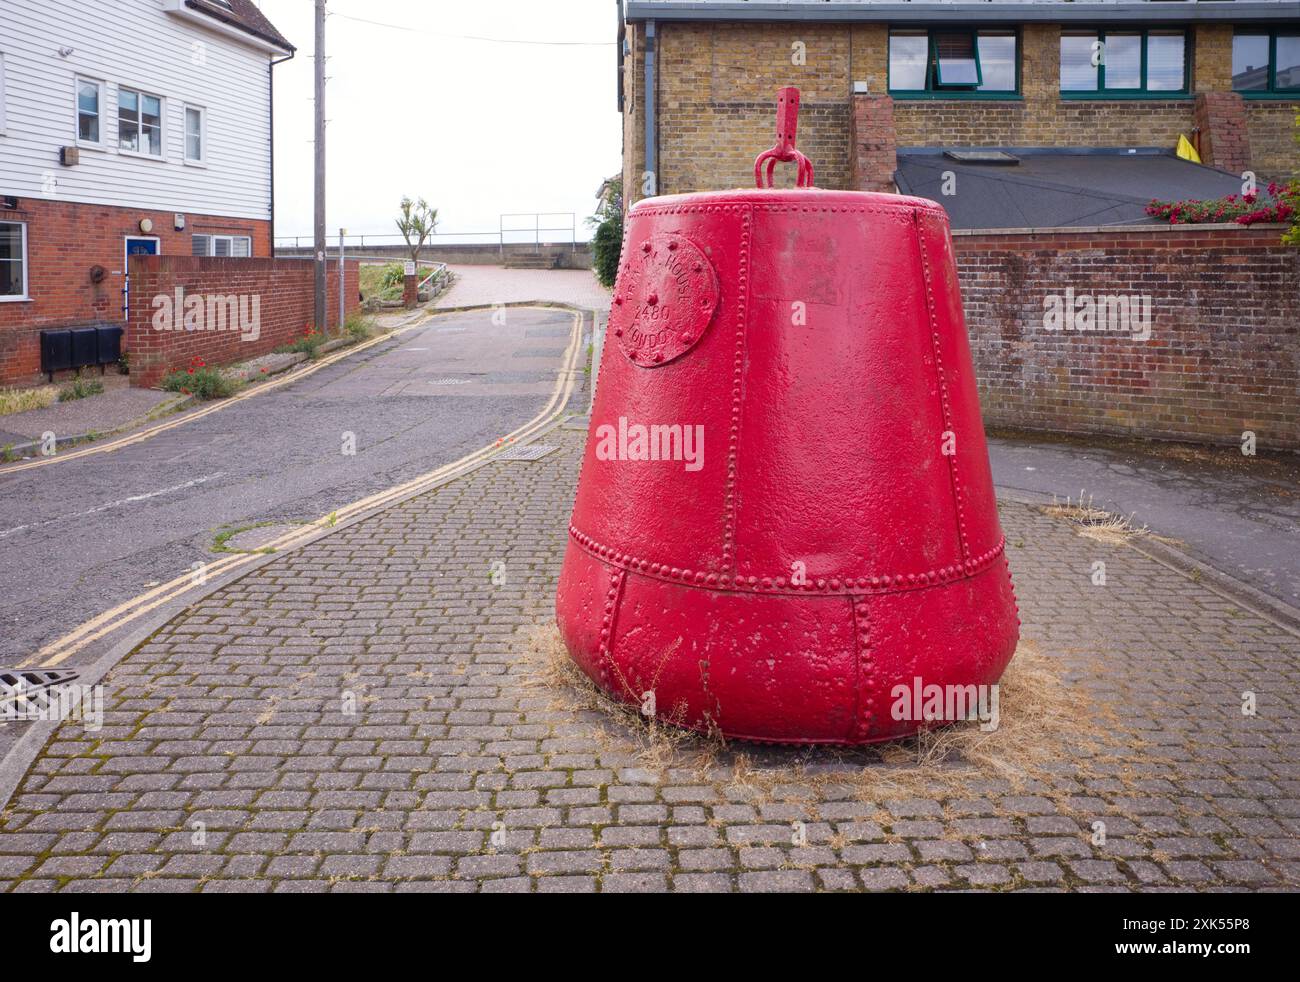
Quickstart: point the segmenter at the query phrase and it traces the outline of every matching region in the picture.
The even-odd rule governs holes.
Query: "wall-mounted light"
[[[69,47],[59,47],[58,52],[59,56],[63,58],[69,57],[76,49]]]
[[[149,234],[153,229],[153,224],[152,220],[148,218],[140,219],[139,228],[142,233]]]

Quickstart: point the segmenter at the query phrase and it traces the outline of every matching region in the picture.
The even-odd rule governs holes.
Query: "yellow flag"
[[[1179,158],[1200,164],[1201,162],[1199,155],[1194,147],[1186,137],[1180,134],[1176,150],[1176,154]]]

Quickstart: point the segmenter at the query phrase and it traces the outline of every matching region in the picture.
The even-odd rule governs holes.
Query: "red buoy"
[[[814,189],[812,166],[795,147],[798,90],[781,90],[777,145],[756,160],[757,189],[658,197],[641,201],[630,212],[557,599],[557,620],[570,656],[607,692],[663,720],[740,739],[798,743],[854,744],[899,737],[930,723],[913,695],[996,684],[1016,647],[1019,623],[996,507],[947,218],[933,201],[904,196]],[[797,164],[799,186],[787,191],[769,186],[778,160]]]

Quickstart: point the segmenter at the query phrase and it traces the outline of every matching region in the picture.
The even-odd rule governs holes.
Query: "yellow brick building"
[[[1229,175],[1255,174],[1260,181],[1289,178],[1300,166],[1295,136],[1300,99],[1300,3],[1260,0],[1252,2],[1033,0],[985,3],[804,0],[749,2],[697,0],[622,0],[620,7],[620,96],[624,126],[623,180],[628,205],[647,195],[752,186],[752,159],[773,143],[773,107],[777,88],[793,84],[802,90],[799,146],[816,165],[819,187],[894,191],[897,161],[925,148],[1009,148],[1035,151],[1171,153],[1181,134],[1198,143],[1203,162]]]

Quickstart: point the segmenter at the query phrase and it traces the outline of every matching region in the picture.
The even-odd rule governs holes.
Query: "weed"
[[[1138,528],[1132,524],[1132,515],[1126,517],[1108,512],[1094,506],[1092,496],[1088,495],[1086,503],[1084,497],[1085,492],[1081,490],[1078,501],[1073,503],[1068,496],[1062,504],[1053,495],[1053,504],[1043,509],[1046,514],[1068,520],[1077,526],[1081,535],[1101,542],[1121,542],[1131,537],[1149,534],[1149,529],[1144,525]]]
[[[239,383],[224,374],[218,369],[207,365],[202,358],[197,356],[192,359],[190,366],[184,370],[174,370],[165,376],[160,383],[162,389],[189,395],[193,395],[202,400],[210,400],[226,398],[238,391]]]
[[[73,401],[91,396],[102,394],[104,390],[104,386],[102,382],[96,379],[85,379],[77,377],[59,390],[58,401],[63,402]]]
[[[368,318],[355,314],[347,319],[344,325],[344,330],[352,342],[357,343],[370,339],[375,333],[372,323]]]
[[[41,386],[36,388],[27,389],[11,388],[0,388],[0,416],[29,410],[46,408],[53,403],[59,391],[55,386]]]

